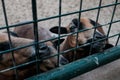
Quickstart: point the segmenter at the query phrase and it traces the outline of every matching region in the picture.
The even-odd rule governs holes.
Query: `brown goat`
[[[60,29],[61,33],[60,31],[61,34],[66,34],[72,32],[77,32],[77,29],[80,30],[90,29],[91,30],[88,30],[81,32],[78,33],[78,44],[79,46],[83,44],[92,42],[93,37],[94,33],[94,29],[91,29],[92,28],[96,25],[99,26],[96,31],[95,34],[94,41],[100,40],[101,39],[106,38],[106,36],[104,32],[104,31],[99,23],[97,23],[94,21],[90,19],[86,18],[81,18],[80,21],[80,23],[78,19],[73,19],[71,23],[68,26],[64,27],[60,27],[61,31]],[[70,62],[74,60],[82,58],[89,55],[89,53],[91,45],[89,45],[79,48],[75,51],[71,51],[67,53],[64,54],[65,58],[67,58]],[[103,50],[111,47],[112,47],[111,43],[110,45],[108,41],[109,40],[104,40],[97,42],[93,43],[92,50],[91,54],[97,53],[103,51],[105,51]],[[68,36],[67,36],[65,40],[61,46],[61,51],[64,51],[69,49],[72,48],[76,47],[76,33],[75,35],[73,34]],[[50,31],[54,33],[57,33],[58,35],[58,26],[56,26],[50,29]]]
[[[18,26],[20,27],[15,27],[13,32],[14,32],[20,37],[31,39],[34,39],[33,24],[27,24],[29,25]],[[38,34],[39,40],[47,40],[52,38],[50,31],[40,26],[38,28]],[[46,45],[53,49],[53,51],[52,49],[53,53],[50,53],[54,55],[55,54],[57,54],[57,50],[56,49],[58,42],[58,40],[53,40],[55,41],[49,41],[45,42]],[[68,62],[67,59],[65,59],[61,54],[60,56],[60,66],[62,64],[66,64]],[[57,61],[57,57],[55,57],[56,59],[50,59],[53,63],[54,61],[54,65],[57,65]],[[60,43],[62,43],[64,40],[65,39],[60,39]],[[46,65],[48,65],[47,62]],[[47,71],[47,70],[48,69],[44,70]]]
[[[9,53],[4,53],[0,54],[0,80],[5,80],[3,79],[10,80],[16,80],[15,78],[15,74],[16,75],[14,70],[10,70],[6,71],[5,70],[13,66],[13,63],[12,56],[11,52],[7,52]],[[32,60],[35,59],[35,47],[33,46],[29,46],[31,47],[22,48],[24,49],[15,50],[13,54],[16,65],[19,65]],[[35,75],[36,73],[36,64],[35,63],[25,66],[17,68],[18,74],[18,78],[19,76],[18,80],[22,80],[31,76]],[[12,48],[15,48],[23,46],[30,44],[34,42],[34,40],[30,39],[23,38],[11,36]],[[8,38],[8,34],[6,33],[0,33],[0,51],[2,51],[9,50],[10,48],[9,40]],[[39,54],[38,54],[40,58],[48,55],[48,56],[55,51],[56,54],[56,50],[52,48],[47,46],[46,44],[42,43],[40,44],[39,45]],[[55,59],[57,58],[53,57],[51,58],[49,59],[51,60],[47,59],[46,58],[45,62],[43,61],[44,62],[40,62],[40,70],[44,70],[43,71],[54,68],[56,67],[55,63],[57,62],[52,60],[57,60]],[[46,61],[47,64],[45,64]]]

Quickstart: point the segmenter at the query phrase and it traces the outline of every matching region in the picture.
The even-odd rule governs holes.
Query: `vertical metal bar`
[[[118,38],[116,42],[115,46],[117,46],[120,39],[120,34],[119,32]]]
[[[8,22],[6,10],[5,4],[4,0],[1,0],[2,4],[3,11],[6,25],[6,27],[8,35],[9,42],[10,48],[11,50],[13,47],[13,46],[10,35],[10,31],[8,26]],[[14,56],[14,51],[11,51],[12,58],[13,66],[16,66],[16,64]],[[14,70],[15,75],[15,79],[17,80],[18,78],[18,72],[16,68]]]
[[[81,22],[80,21],[81,15],[82,5],[83,0],[80,0],[80,4],[79,9],[80,13],[79,11],[79,22]],[[79,23],[78,22],[78,26],[80,26],[80,23]],[[77,37],[78,37],[78,36],[77,35]]]
[[[37,16],[37,7],[36,0],[32,0],[32,15],[33,19],[34,23],[33,21],[34,34],[34,42],[37,43],[39,42],[38,29]],[[35,44],[35,48],[36,58],[36,72],[37,74],[40,73],[40,69],[39,68],[40,66],[38,61],[39,57],[38,55],[39,53],[39,44]]]
[[[61,14],[62,4],[62,0],[59,0],[59,23],[58,36],[58,50],[57,63],[58,63],[57,66],[61,66],[59,64],[59,59],[60,53],[59,55],[60,51],[60,33],[61,21]]]
[[[98,8],[99,6],[97,14],[96,23],[94,27],[94,32],[92,42],[94,42],[95,33],[98,26],[97,27],[97,23],[98,21],[101,8],[100,9],[102,1],[103,0],[100,0],[99,4]],[[93,43],[91,43],[89,54],[90,55],[92,51],[92,49]]]
[[[82,0],[80,0],[80,4],[79,9],[80,13],[79,11],[78,23],[77,31],[76,35],[77,33],[76,40],[76,48],[78,48],[78,32],[79,34],[78,30],[79,32],[80,22],[81,15],[82,5]],[[76,50],[74,50],[74,51],[73,57],[74,55],[73,60],[74,61],[76,57]]]
[[[115,13],[118,0],[115,1],[114,9],[113,10],[111,19],[109,27],[107,34],[107,38],[108,37],[111,29],[114,16]]]

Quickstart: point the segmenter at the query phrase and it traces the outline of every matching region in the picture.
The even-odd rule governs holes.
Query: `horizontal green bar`
[[[117,46],[105,51],[105,52],[92,55],[87,57],[73,62],[63,66],[47,72],[45,73],[43,73],[39,75],[37,75],[27,79],[25,80],[61,80],[65,79],[63,80],[68,80],[72,78],[82,74],[89,71],[94,69],[100,66],[104,65],[117,59],[120,58],[120,45],[118,46]]]
[[[1,70],[0,69],[0,73],[4,72],[15,69],[20,67],[24,67],[23,66],[31,64],[37,62],[33,60],[34,61],[32,61],[22,64],[15,66],[11,67]],[[0,54],[6,53],[12,51],[19,49],[20,49],[31,46],[33,44],[29,44],[31,45],[27,45],[22,47],[12,49],[5,51],[0,52]],[[84,46],[85,45],[80,45],[82,46],[78,46],[77,48],[75,47],[68,50],[66,50],[62,52],[58,53],[60,54],[64,54],[70,51],[77,50],[75,49],[80,48]],[[48,56],[43,58],[37,61],[39,61],[39,62],[45,59],[46,59],[59,55],[57,54],[53,54],[55,55]],[[120,34],[120,33],[115,35],[108,37],[111,38],[118,35],[119,36]],[[90,45],[91,43],[87,44],[86,45]],[[99,41],[101,41],[100,39]],[[118,38],[119,38],[120,37],[118,37]],[[105,39],[106,39],[106,38],[105,37]],[[95,42],[96,42],[96,41],[95,40]]]
[[[38,19],[37,22],[43,21],[51,19],[53,19],[57,18],[61,16],[61,17],[68,16],[73,14],[77,14],[77,13],[89,11],[94,10],[101,8],[104,8],[116,5],[120,5],[120,3],[115,3],[107,5],[106,5],[99,7],[92,8],[79,11],[77,11],[69,13],[61,14],[62,15],[51,16],[46,18]],[[23,22],[16,24],[7,26],[11,28],[14,27],[23,25],[33,23],[35,21],[25,21],[27,22]],[[6,29],[6,26],[0,26],[0,29]]]

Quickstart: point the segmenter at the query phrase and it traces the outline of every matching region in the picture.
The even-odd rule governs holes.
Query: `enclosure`
[[[83,30],[78,31],[74,33],[71,33],[64,35],[57,34],[57,38],[55,33],[53,35],[55,38],[53,38],[46,40],[39,41],[37,33],[38,33],[38,29],[39,25],[47,29],[49,29],[54,26],[58,25],[59,26],[65,26],[69,24],[72,19],[77,18],[86,17],[91,19],[95,21],[95,22],[99,22],[104,30],[106,35],[108,40],[109,38],[109,42],[114,45],[114,47],[104,51],[104,52],[94,54],[84,58],[77,60],[65,65],[61,66],[58,65],[58,67],[54,69],[44,73],[38,74],[26,79],[27,80],[66,80],[70,79],[75,80],[103,80],[101,79],[110,80],[118,80],[120,79],[119,75],[120,71],[120,59],[119,61],[120,55],[120,26],[119,28],[120,22],[120,0],[90,0],[41,0],[24,0],[26,1],[18,0],[1,0],[0,5],[0,32],[8,31],[8,36],[10,43],[10,48],[9,50],[1,51],[0,54],[6,54],[11,51],[11,54],[14,54],[14,51],[18,49],[24,48],[33,45],[35,45],[37,51],[37,45],[35,44],[42,43],[43,43],[47,41],[56,39],[60,40],[60,38],[68,36],[72,34],[77,34]],[[23,26],[21,25],[31,24],[29,23],[33,23],[35,39],[33,44],[26,45],[24,46],[20,46],[16,48],[12,48],[12,44],[9,31],[11,31],[16,27]],[[0,68],[0,75],[4,72],[6,72],[10,70],[14,70],[15,74],[16,80],[20,77],[16,74],[19,72],[18,68],[22,67],[29,64],[34,63],[38,64],[41,59],[36,59],[30,62],[25,63],[17,65],[15,64],[14,55],[13,58],[13,66],[2,70]],[[77,46],[71,49],[64,51],[61,52],[59,48],[61,47],[58,44],[57,55],[56,55],[51,56],[51,57],[56,56],[59,58],[60,55],[64,54],[69,51],[76,50],[76,49],[81,47],[82,46]],[[97,24],[94,28],[90,28],[96,30]],[[73,78],[77,76],[79,76],[78,78],[72,79]],[[93,40],[90,44],[95,43]],[[60,27],[58,32],[59,34],[60,32]],[[111,64],[106,64],[110,62],[112,62]],[[117,60],[114,62],[111,61]],[[46,57],[49,58],[51,58],[50,57]]]

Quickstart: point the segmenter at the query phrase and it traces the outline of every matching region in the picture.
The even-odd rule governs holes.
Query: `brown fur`
[[[15,59],[16,65],[19,65],[24,63],[25,62],[29,61],[29,59],[34,51],[33,52],[33,48],[32,46],[30,47],[25,48],[18,50],[14,51],[14,55],[13,53]],[[24,67],[17,68],[18,76],[18,80],[22,80],[31,76],[35,75],[36,73],[36,64],[34,63],[35,64],[31,64],[27,66],[22,66]],[[53,57],[42,61],[41,63],[40,61],[40,68],[41,72],[44,72],[49,70],[55,68],[57,63],[57,58],[55,57]],[[11,67],[13,66],[12,54],[10,53],[5,53],[7,54],[3,54],[2,57],[4,59],[0,60],[0,71]],[[33,42],[33,40],[19,37],[15,37],[11,36],[11,40],[12,42],[13,48],[16,48],[22,46],[27,45]],[[0,75],[0,80],[6,79],[7,80],[15,80],[15,75],[16,75],[14,70],[7,70],[9,71],[1,72]],[[0,33],[0,43],[8,42],[9,44],[9,41],[7,33]],[[52,48],[54,47],[49,46],[50,50],[51,48],[50,52],[53,53],[49,55],[52,55],[57,53],[56,49]],[[49,45],[53,44],[50,42],[50,44],[48,42],[48,46]],[[1,44],[0,46],[2,46]],[[3,47],[5,47],[4,45]],[[61,55],[60,57],[62,57]]]
[[[27,24],[29,25],[25,25],[17,27],[14,29],[14,32],[20,37],[31,39],[34,39],[33,25],[34,24]],[[47,29],[43,28],[40,26],[39,25],[38,30],[39,40],[46,40],[52,38],[51,34]],[[49,70],[46,68],[45,69],[45,65],[48,66],[56,66],[57,64],[57,57],[53,57],[48,59],[47,58],[47,63],[45,59],[44,61],[44,65],[41,66],[42,70],[47,71]],[[57,51],[54,47],[54,46],[52,42],[54,41],[48,41],[44,43],[48,45],[46,46],[52,47],[50,48],[51,50],[51,55],[57,54]],[[60,59],[64,58],[61,54],[60,56]]]
[[[70,62],[75,60],[78,59],[82,58],[89,55],[89,50],[85,50],[82,48],[80,48],[74,51],[71,51],[64,54],[65,58],[67,58]],[[62,48],[59,50],[63,51],[68,50],[68,49],[76,47],[76,35],[72,34],[74,35],[71,35],[67,36],[60,48]],[[92,38],[94,33],[94,29],[90,30],[89,30],[81,32],[78,33],[78,45],[79,45],[83,44],[87,42],[87,40]],[[85,29],[89,29],[95,26],[94,25],[95,24],[93,21],[93,25],[91,22],[90,19],[86,18],[83,18],[83,16],[80,20],[81,24],[82,22],[82,27],[83,25]],[[68,26],[64,27],[64,32],[66,27],[67,33],[70,33],[70,29],[72,25],[73,26],[72,22],[73,23],[72,21]],[[57,33],[58,28],[56,27],[58,26],[51,28],[50,31],[54,33]],[[104,31],[102,27],[98,27],[97,30],[104,35],[105,35]],[[109,43],[108,40],[104,40],[103,43],[105,44]],[[98,25],[101,26],[99,25],[101,24],[97,23],[97,27]],[[62,33],[65,34],[65,32]],[[62,27],[61,29],[63,29]],[[74,57],[76,58],[73,58]]]
[[[74,52],[75,51],[71,51],[69,52],[64,54],[65,58],[67,58],[70,62],[76,60],[76,59],[80,59],[80,58],[84,57],[90,53],[87,53],[80,48],[78,49]],[[76,47],[76,36],[72,35],[71,35],[67,36],[67,37],[61,46],[61,51],[64,51],[68,49]],[[78,44],[83,44],[88,41],[86,40],[89,39],[93,34],[93,30],[89,30],[82,32],[78,33]],[[81,18],[81,20],[80,20],[84,25],[87,29],[91,28],[94,26],[90,24],[89,20],[85,18]],[[70,25],[70,23],[69,26],[66,27],[69,33]],[[73,58],[74,57],[76,58]]]
[[[34,24],[26,24],[28,25],[19,26],[14,28],[14,32],[17,33],[18,36],[21,37],[27,38],[34,39],[33,25]],[[48,30],[39,26],[38,28],[39,40],[46,40],[51,38],[53,36],[51,36],[49,31],[46,31]]]
[[[29,60],[27,59],[30,57],[31,57],[33,51],[32,47],[33,49],[32,45],[31,47],[29,47],[21,49],[14,51],[14,57],[16,65],[22,64],[23,63]],[[10,53],[4,53],[2,56],[2,60],[0,60],[0,70],[6,69],[12,67],[13,65],[12,60],[13,62],[12,58],[12,54]],[[36,65],[31,65],[28,70],[28,67],[26,67],[23,69],[19,69],[19,68],[17,69],[19,78],[19,80],[23,80],[23,79],[28,77],[32,75],[34,75],[35,71],[36,71],[35,66]],[[12,42],[13,48],[16,48],[22,46],[27,45],[33,42],[33,40],[23,38],[19,38],[11,36],[11,40]],[[1,72],[0,75],[0,80],[5,80],[3,79],[10,80],[15,80],[15,74],[14,70],[7,70],[9,71]],[[9,42],[8,37],[9,36],[5,33],[0,33],[0,43],[5,42]],[[5,47],[4,45],[3,47]],[[33,74],[30,74],[31,73]]]

